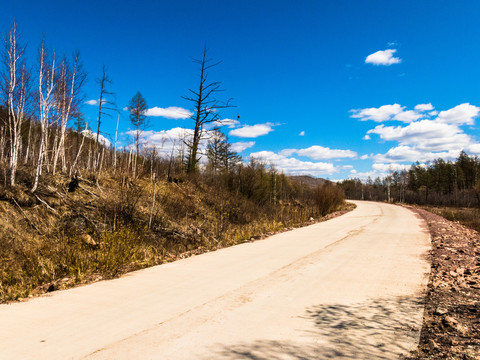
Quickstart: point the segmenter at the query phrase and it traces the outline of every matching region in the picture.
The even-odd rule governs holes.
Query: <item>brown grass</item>
[[[325,212],[325,208],[313,202],[285,201],[260,205],[242,196],[233,196],[227,189],[203,183],[186,181],[178,184],[162,181],[156,182],[156,204],[154,208],[151,229],[148,225],[152,204],[153,183],[147,179],[128,180],[111,176],[102,178],[98,185],[87,180],[80,181],[80,187],[73,192],[68,192],[69,179],[58,176],[46,179],[37,192],[38,199],[19,187],[0,193],[0,302],[6,302],[101,279],[113,278],[130,271],[174,260],[179,258],[236,244],[287,228],[302,226],[312,217],[318,220]],[[327,204],[331,212],[339,207],[328,196]]]
[[[476,208],[465,208],[445,207],[441,207],[425,206],[424,209],[438,215],[443,217],[451,221],[458,222],[463,225],[480,232],[480,209]]]

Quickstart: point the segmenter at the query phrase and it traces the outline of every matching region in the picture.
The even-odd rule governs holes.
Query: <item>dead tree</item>
[[[187,173],[195,173],[197,170],[199,149],[199,145],[204,133],[204,126],[220,119],[219,109],[231,107],[230,103],[231,99],[226,102],[222,102],[216,99],[216,94],[221,91],[221,82],[209,82],[208,77],[208,70],[216,66],[221,62],[212,63],[212,60],[207,58],[208,49],[205,45],[201,59],[194,59],[194,62],[200,65],[200,80],[198,90],[189,89],[190,94],[182,98],[194,104],[195,111],[191,118],[194,122],[194,128],[192,136],[190,140],[186,142],[189,152],[187,159]]]
[[[113,163],[114,170],[114,174],[116,173],[117,163],[117,141],[118,129],[120,117],[120,112],[118,112],[117,117],[116,131],[115,131],[113,155],[114,156]]]
[[[137,161],[139,153],[139,141],[140,135],[145,125],[147,108],[146,100],[143,97],[140,92],[137,92],[132,98],[127,108],[130,114],[130,119],[131,123],[135,128],[135,146],[136,152],[134,161],[133,166],[133,177],[137,176],[136,175],[137,165]]]
[[[95,80],[100,87],[100,96],[98,102],[99,109],[98,113],[97,126],[97,130],[94,149],[93,154],[93,170],[95,170],[98,164],[97,159],[99,140],[102,118],[102,116],[110,116],[110,114],[102,111],[107,109],[114,110],[115,106],[114,102],[110,101],[108,97],[114,94],[108,90],[108,86],[112,84],[112,80],[107,76],[106,71],[106,66],[104,65],[102,69],[102,78]]]

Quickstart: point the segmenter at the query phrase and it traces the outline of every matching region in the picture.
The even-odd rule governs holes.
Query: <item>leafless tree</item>
[[[82,140],[79,147],[75,158],[70,168],[69,176],[73,176],[72,175],[76,169],[77,164],[83,147],[86,136],[86,135],[79,131],[79,134],[82,134]],[[85,127],[84,132],[86,132],[88,128],[88,123],[85,123]]]
[[[117,121],[115,134],[114,141],[114,145],[113,154],[114,158],[113,161],[114,173],[116,172],[117,166],[117,141],[118,129],[120,117],[120,112],[118,112],[117,115]]]
[[[42,172],[43,163],[46,156],[46,150],[48,142],[48,136],[49,116],[53,106],[53,100],[55,85],[55,72],[56,68],[55,59],[55,53],[51,57],[48,53],[48,50],[46,49],[45,40],[43,40],[39,52],[39,60],[38,97],[39,113],[39,117],[41,128],[40,142],[36,170],[34,179],[34,183],[31,189],[31,192],[35,192],[38,186],[39,178]]]
[[[208,77],[208,70],[216,66],[221,62],[212,62],[212,60],[207,58],[208,49],[205,44],[202,59],[194,59],[194,62],[200,65],[200,80],[198,90],[189,89],[190,94],[182,98],[194,104],[195,111],[192,117],[194,124],[193,137],[185,144],[189,147],[189,152],[187,160],[187,173],[194,173],[197,171],[199,147],[200,142],[204,133],[204,126],[209,123],[219,120],[219,110],[224,108],[233,107],[230,104],[231,98],[226,102],[217,101],[216,94],[221,91],[221,82],[209,82]]]
[[[94,163],[93,165],[94,171],[98,165],[98,161],[97,157],[100,133],[102,120],[102,116],[111,116],[102,110],[115,110],[115,105],[113,101],[109,100],[109,96],[113,96],[113,92],[109,91],[108,87],[112,84],[112,80],[107,76],[106,71],[106,66],[104,65],[102,69],[102,77],[96,80],[100,87],[100,96],[98,102],[99,110],[98,112],[97,129],[95,144],[95,147],[93,153],[93,159]]]
[[[78,52],[73,55],[73,61],[71,66],[66,59],[62,59],[58,76],[56,80],[57,83],[55,95],[55,102],[58,110],[59,122],[58,130],[59,132],[58,141],[55,141],[56,147],[52,150],[54,151],[53,164],[53,173],[55,175],[58,158],[61,157],[62,161],[62,170],[66,172],[65,149],[65,138],[67,126],[72,114],[73,110],[78,107],[81,100],[81,88],[86,78],[86,73],[83,71]]]
[[[5,70],[2,87],[8,111],[8,124],[10,155],[10,167],[9,165],[10,175],[9,180],[12,187],[15,183],[15,178],[19,155],[22,144],[21,132],[22,126],[26,113],[26,106],[28,102],[30,82],[30,74],[25,65],[24,57],[25,47],[19,44],[19,37],[16,22],[11,27],[7,34],[4,35],[4,50],[2,54],[3,62]]]

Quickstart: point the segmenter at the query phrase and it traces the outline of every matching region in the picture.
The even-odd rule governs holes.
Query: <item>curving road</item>
[[[394,359],[416,347],[422,322],[423,308],[423,294],[428,280],[429,266],[426,256],[430,246],[430,238],[423,222],[407,209],[383,203],[355,202],[358,206],[354,211],[332,220],[276,235],[264,240],[248,243],[128,274],[122,278],[58,292],[22,303],[0,305],[0,359],[304,359]]]

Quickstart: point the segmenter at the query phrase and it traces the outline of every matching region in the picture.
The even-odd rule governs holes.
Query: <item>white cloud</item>
[[[90,130],[83,130],[81,133],[85,136],[86,136],[92,139],[96,140],[97,136],[97,133],[93,132]],[[108,147],[112,146],[111,145],[111,142],[106,138],[103,135],[99,134],[98,139],[99,142]]]
[[[360,119],[362,121],[372,120],[376,122],[382,122],[390,120],[396,115],[402,113],[405,107],[403,107],[396,103],[391,105],[384,105],[378,108],[353,109],[349,111],[352,113],[351,117]]]
[[[238,120],[230,119],[226,118],[221,120],[215,121],[208,125],[211,125],[211,127],[219,127],[226,126],[229,128],[233,128],[237,127],[240,123]]]
[[[410,110],[409,110],[396,114],[393,118],[393,120],[396,120],[408,123],[415,121],[423,117],[423,115],[418,113],[418,112]]]
[[[365,140],[370,140],[371,139],[370,135],[366,134],[362,139]]]
[[[312,176],[329,175],[339,171],[332,163],[302,161],[292,157],[289,157],[269,151],[262,151],[250,154],[250,158],[251,158],[268,163],[272,163],[277,169],[287,174],[298,175],[314,175]]]
[[[92,99],[90,100],[85,101],[85,104],[95,106],[99,105],[99,100]],[[102,104],[104,104],[108,101],[105,99],[104,99],[102,100]]]
[[[272,129],[273,124],[269,123],[268,123],[263,124],[249,125],[244,125],[243,127],[232,130],[229,133],[229,135],[238,137],[247,138],[255,138],[260,136],[265,135],[273,131],[273,127]]]
[[[480,155],[480,143],[475,143],[477,144],[471,144],[468,149],[468,152],[472,154]]]
[[[255,143],[254,141],[251,141],[247,142],[236,142],[231,144],[231,149],[236,152],[239,153],[243,151],[248,148],[252,147],[256,144]]]
[[[361,156],[360,157],[361,160],[365,160],[369,158],[370,156],[366,154]]]
[[[432,161],[438,158],[442,158],[446,160],[455,160],[458,156],[461,150],[457,149],[450,150],[446,151],[436,152],[421,150],[416,149],[409,146],[402,145],[390,149],[384,154],[378,154],[374,156],[374,160],[381,162],[406,162],[413,163],[418,161],[421,162],[427,162]]]
[[[448,124],[440,123],[434,120],[423,120],[411,123],[407,126],[388,126],[380,125],[368,131],[369,134],[379,134],[381,139],[388,141],[396,141],[403,145],[414,145],[419,149],[434,151],[460,149],[469,145],[471,141],[470,136],[464,133],[458,126]]]
[[[314,160],[330,159],[339,158],[353,158],[357,156],[356,152],[350,150],[330,149],[331,148],[315,145],[305,149],[296,150],[293,152],[301,156],[304,156]]]
[[[280,155],[288,157],[294,154],[297,150],[298,149],[284,149],[279,152]]]
[[[414,109],[417,111],[421,112],[433,110],[434,108],[432,104],[430,103],[426,104],[420,104],[416,105]]]
[[[352,116],[362,120],[366,119],[371,120],[377,119],[398,120],[410,123],[408,125],[392,126],[379,125],[368,131],[366,135],[377,134],[382,140],[397,142],[397,145],[391,148],[385,153],[371,156],[377,163],[406,162],[426,162],[441,158],[448,160],[455,160],[461,150],[476,154],[480,153],[480,145],[474,143],[474,139],[463,131],[461,125],[474,125],[475,119],[480,113],[480,107],[475,106],[468,103],[461,104],[447,110],[438,112],[433,110],[433,106],[429,103],[415,105],[415,111],[404,110],[388,118],[385,111],[379,115],[376,108],[355,110]],[[429,115],[422,115],[427,111]]]
[[[472,105],[468,103],[464,103],[446,111],[442,111],[438,114],[437,121],[444,123],[450,124],[465,125],[474,125],[474,120],[478,115],[480,111],[479,107]]]
[[[352,118],[357,118],[361,121],[365,121],[372,120],[376,122],[394,121],[399,121],[409,123],[420,119],[427,116],[421,112],[425,111],[421,109],[427,109],[432,104],[420,104],[415,107],[415,111],[413,110],[405,110],[406,107],[396,103],[389,105],[384,105],[377,108],[354,109],[350,110]]]
[[[141,142],[144,148],[156,148],[156,151],[162,156],[170,156],[173,152],[175,156],[182,151],[186,152],[187,148],[183,141],[193,136],[193,130],[179,127],[178,127],[167,130],[155,131],[150,130],[142,132],[141,137]],[[201,150],[205,148],[207,141],[208,140],[202,139],[200,146]],[[135,131],[132,130],[125,133],[126,135],[135,136]]]
[[[364,62],[369,63],[376,65],[382,65],[389,66],[393,64],[401,63],[401,59],[392,55],[398,50],[394,49],[388,49],[381,51],[381,50],[369,55]]]
[[[365,180],[369,178],[373,179],[377,177],[383,177],[387,175],[386,173],[380,173],[374,170],[367,172],[350,172],[350,174],[349,178],[356,178],[360,179]]]
[[[305,131],[301,131],[299,134],[299,136],[304,136],[305,135]]]
[[[372,165],[372,169],[379,172],[386,173],[393,171],[395,171],[408,170],[411,166],[411,164],[407,164],[389,163],[375,163]]]
[[[194,114],[190,111],[186,109],[179,107],[172,106],[170,107],[164,108],[158,107],[154,107],[147,110],[146,114],[147,116],[156,117],[163,117],[173,119],[184,119],[188,118]]]

